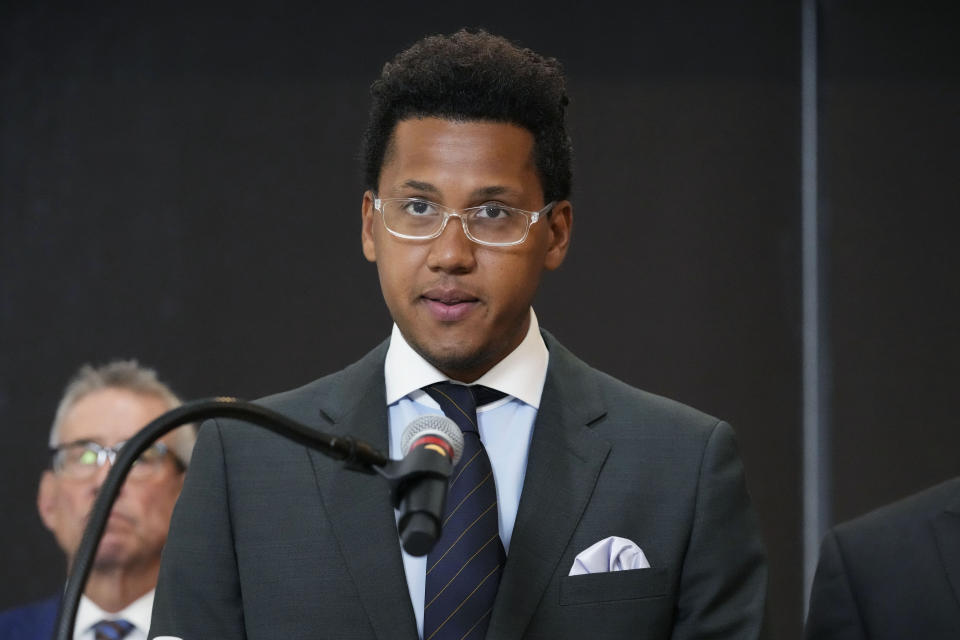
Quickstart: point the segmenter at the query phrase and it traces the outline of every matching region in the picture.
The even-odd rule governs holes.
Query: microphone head
[[[452,419],[442,415],[425,415],[417,418],[407,425],[401,436],[401,450],[405,455],[424,438],[434,437],[442,440],[448,444],[452,450],[452,465],[455,466],[459,461],[463,452],[464,442],[463,435],[460,429]]]

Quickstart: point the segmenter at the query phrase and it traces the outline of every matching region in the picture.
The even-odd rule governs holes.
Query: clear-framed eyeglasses
[[[552,201],[540,210],[532,212],[499,204],[489,204],[457,210],[451,209],[421,198],[374,198],[374,208],[381,213],[385,228],[396,237],[412,240],[429,240],[441,235],[451,217],[459,217],[465,235],[473,242],[489,246],[513,246],[524,242],[532,225],[549,213],[556,203]]]
[[[125,445],[124,441],[112,446],[104,446],[92,440],[80,440],[51,448],[53,470],[57,474],[79,480],[88,479],[94,476],[99,468],[108,462],[113,465],[119,450]],[[163,442],[156,442],[142,453],[131,468],[128,477],[136,479],[143,479],[155,474],[163,468],[166,458],[170,457],[179,470],[186,469],[183,464],[168,448]]]

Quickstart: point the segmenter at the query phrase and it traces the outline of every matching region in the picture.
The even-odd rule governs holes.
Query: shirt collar
[[[528,332],[521,343],[508,355],[475,382],[508,394],[538,409],[546,376],[549,354],[540,332],[536,315],[531,307]],[[408,344],[396,324],[394,324],[384,367],[387,405],[392,404],[427,385],[448,380],[445,375],[425,360]]]
[[[95,624],[105,619],[122,619],[127,620],[145,633],[149,630],[155,592],[151,590],[117,613],[109,613],[103,610],[85,595],[81,596],[77,612],[75,628],[81,632],[86,632]]]

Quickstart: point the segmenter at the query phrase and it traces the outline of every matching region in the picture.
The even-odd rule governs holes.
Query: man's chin
[[[452,378],[466,382],[470,382],[492,366],[491,360],[487,354],[464,348],[464,344],[455,344],[445,348],[438,348],[433,344],[430,349],[418,350],[421,356],[440,371]]]
[[[127,563],[130,555],[126,537],[107,532],[102,538],[97,550],[93,565],[93,569],[97,571],[109,571],[114,570],[123,566]]]

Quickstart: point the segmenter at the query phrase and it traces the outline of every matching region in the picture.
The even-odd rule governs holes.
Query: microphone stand
[[[96,551],[114,502],[130,469],[139,456],[158,439],[179,426],[212,418],[234,418],[263,427],[281,436],[319,451],[337,460],[343,460],[348,469],[372,475],[379,474],[388,481],[394,506],[398,507],[411,480],[426,476],[450,477],[450,468],[445,468],[442,461],[413,464],[410,460],[393,461],[367,443],[349,437],[325,434],[260,405],[225,397],[189,402],[158,417],[129,439],[118,452],[96,499],[70,573],[57,617],[55,640],[68,640],[72,639],[78,605],[93,563]]]

